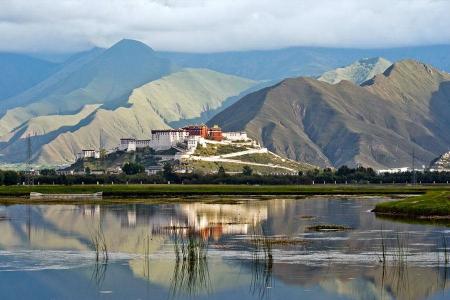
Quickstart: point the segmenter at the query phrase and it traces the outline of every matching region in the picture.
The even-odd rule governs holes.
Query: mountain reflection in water
[[[0,223],[0,295],[1,299],[28,298],[72,298],[95,299],[105,294],[110,298],[143,298],[150,296],[154,299],[178,298],[241,299],[286,299],[302,297],[308,299],[449,299],[446,256],[447,227],[423,224],[411,224],[376,218],[370,211],[376,202],[387,199],[359,198],[316,197],[306,199],[238,200],[234,203],[224,204],[197,202],[162,204],[104,205],[20,205],[1,207],[0,213],[5,216]],[[310,231],[309,227],[321,224],[344,225],[353,229],[342,231]],[[95,236],[105,247],[96,247]],[[384,242],[385,255],[381,250]]]

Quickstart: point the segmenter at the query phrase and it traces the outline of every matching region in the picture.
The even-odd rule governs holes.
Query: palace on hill
[[[217,125],[210,127],[206,125],[203,124],[199,125],[191,125],[176,129],[157,129],[151,130],[150,139],[138,139],[130,137],[121,138],[118,146],[116,150],[129,152],[134,151],[140,148],[151,148],[157,151],[174,148],[186,154],[192,154],[196,150],[198,146],[205,146],[207,142],[242,141],[248,141],[249,139],[246,132],[223,132],[221,128]],[[78,157],[79,159],[88,158],[98,158],[99,154],[99,151],[88,149],[90,150],[82,150]]]
[[[130,138],[121,138],[118,149],[124,151],[134,151],[138,148],[150,147],[157,151],[160,150],[165,150],[182,145],[185,145],[188,152],[193,152],[200,145],[205,145],[206,140],[220,142],[224,140],[236,141],[237,140],[248,140],[247,134],[244,132],[222,132],[222,130],[217,124],[210,128],[203,124],[201,125],[191,125],[176,129],[151,130],[151,138],[147,140],[142,140]]]
[[[222,132],[222,129],[216,125],[209,127],[203,124],[201,125],[191,125],[177,129],[165,129],[151,130],[151,138],[147,140],[142,140],[131,138],[121,138],[118,150],[125,151],[134,151],[139,148],[149,147],[157,151],[180,147],[192,153],[199,145],[204,146],[207,141],[213,141],[220,142],[224,140],[236,141],[237,140],[248,140],[247,134],[244,132]]]

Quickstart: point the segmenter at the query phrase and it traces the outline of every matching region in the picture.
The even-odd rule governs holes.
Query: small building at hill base
[[[100,151],[91,149],[84,149],[79,153],[77,155],[77,159],[93,158],[97,159],[100,158]]]

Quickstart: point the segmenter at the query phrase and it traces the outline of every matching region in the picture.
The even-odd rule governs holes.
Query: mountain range
[[[257,80],[271,80],[302,76],[310,76],[317,77],[330,70],[349,65],[362,58],[369,58],[382,57],[390,61],[395,62],[400,60],[411,59],[432,65],[441,70],[450,72],[450,45],[438,45],[434,46],[404,47],[399,48],[371,49],[331,48],[303,47],[295,47],[273,50],[245,51],[214,53],[199,53],[195,54],[189,53],[161,52],[160,55],[169,59],[178,65],[183,67],[206,68],[225,73]]]
[[[361,86],[344,80],[334,85],[311,78],[302,77],[287,79],[277,84],[246,96],[210,120],[209,124],[221,124],[225,130],[245,130],[253,137],[273,151],[291,158],[322,166],[361,165],[379,168],[411,165],[413,150],[418,164],[428,165],[431,160],[449,149],[450,140],[450,74],[438,70],[428,65],[411,60],[396,62],[384,72],[365,82]]]
[[[123,40],[107,49],[96,48],[73,55],[60,64],[18,54],[0,54],[0,67],[5,66],[0,77],[0,163],[19,163],[27,160],[26,137],[31,135],[34,162],[44,164],[58,164],[71,163],[80,148],[105,146],[112,149],[122,137],[147,138],[151,128],[179,127],[189,123],[217,123],[227,130],[246,130],[271,150],[291,158],[323,166],[333,166],[362,164],[378,168],[406,164],[411,160],[411,149],[415,149],[419,161],[425,164],[449,149],[448,128],[448,74],[433,67],[411,60],[398,62],[398,58],[411,57],[434,63],[441,69],[450,70],[450,46],[442,46],[368,50],[352,49],[292,48],[277,50],[197,54],[159,52],[140,42],[132,40]],[[378,56],[383,53],[387,59]]]

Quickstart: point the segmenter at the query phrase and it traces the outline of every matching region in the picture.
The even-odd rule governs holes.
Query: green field
[[[395,194],[422,194],[430,190],[445,190],[450,191],[450,188],[443,187],[391,185],[318,185],[234,185],[212,184],[199,185],[177,184],[132,184],[128,185],[124,184],[106,185],[72,185],[68,186],[62,185],[18,186],[0,186],[0,196],[28,196],[30,192],[53,193],[90,193],[104,191],[104,196],[119,197],[158,196],[166,196],[225,195],[319,195],[327,194],[362,195],[367,194],[372,195]]]
[[[375,212],[379,214],[385,214],[394,216],[413,217],[419,217],[450,218],[450,192],[447,188],[446,190],[429,190],[424,194],[419,196],[413,197],[398,201],[386,202],[376,205]]]

